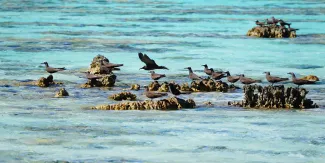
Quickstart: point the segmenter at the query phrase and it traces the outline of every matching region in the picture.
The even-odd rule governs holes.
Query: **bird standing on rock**
[[[151,75],[151,78],[154,80],[160,80],[158,79],[162,78],[167,76],[164,74],[158,74],[154,72],[156,71],[150,71]]]
[[[260,25],[258,26],[262,27],[266,24],[264,22],[260,22],[257,20],[255,21],[256,25]]]
[[[240,76],[231,76],[229,71],[227,71],[226,74],[227,74],[227,78],[228,82],[232,83],[233,84],[237,82],[240,78]]]
[[[66,70],[65,67],[61,68],[54,68],[49,66],[48,62],[44,62],[40,64],[45,64],[46,69],[45,70],[49,73],[51,74],[54,73],[61,71]]]
[[[213,72],[215,71],[211,68],[210,70],[212,71],[211,78],[213,78],[215,80],[220,80],[225,77],[225,74],[222,72]]]
[[[211,69],[208,68],[207,64],[205,64],[201,66],[204,66],[204,71],[207,75],[211,75],[212,73]]]
[[[177,89],[173,83],[169,83],[168,85],[169,91],[170,92],[174,95],[176,96],[182,94],[189,94],[192,92],[188,91],[181,91]]]
[[[287,23],[285,22],[281,19],[279,19],[279,21],[280,25],[284,27],[285,25],[289,26],[287,27],[290,28],[291,23]]]
[[[101,64],[105,67],[110,68],[114,68],[123,66],[123,64],[116,64],[104,61],[103,59],[101,62]]]
[[[276,83],[284,81],[289,80],[288,78],[281,78],[276,76],[272,76],[271,77],[270,72],[263,72],[266,74],[266,78],[268,82],[272,83],[272,87],[274,83]]]
[[[194,73],[193,72],[191,68],[192,67],[188,67],[183,69],[188,69],[189,71],[189,78],[192,80],[201,80],[204,78],[200,77]]]
[[[292,75],[292,82],[297,85],[298,85],[298,89],[300,85],[311,84],[315,84],[316,81],[312,81],[301,79],[297,79],[294,73],[292,72],[287,73]]]
[[[243,77],[245,76],[242,74],[240,76],[240,79],[239,79],[241,83],[242,83],[246,85],[252,84],[255,83],[260,83],[261,81],[262,80],[257,80],[250,78]]]
[[[159,92],[149,91],[149,90],[148,86],[144,86],[145,90],[144,95],[145,93],[146,97],[150,98],[152,101],[152,99],[161,97],[169,95],[167,93],[163,93]]]
[[[146,65],[139,69],[149,70],[160,69],[167,69],[168,71],[168,68],[164,66],[158,66],[155,62],[155,61],[149,58],[146,54],[138,53],[139,59],[146,64]]]

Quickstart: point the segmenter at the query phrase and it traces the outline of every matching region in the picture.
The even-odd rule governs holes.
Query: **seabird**
[[[123,64],[116,64],[112,63],[102,60],[101,63],[104,67],[111,68],[115,68],[123,66]]]
[[[279,19],[279,22],[281,26],[289,25],[287,26],[290,28],[291,23],[287,23],[285,22],[281,19]]]
[[[174,95],[176,96],[182,94],[189,94],[192,92],[188,91],[181,91],[177,89],[173,83],[169,83],[168,85],[169,89],[169,93],[170,92]]]
[[[208,68],[207,64],[205,64],[201,66],[204,66],[204,71],[207,75],[211,75],[212,73],[211,69]]]
[[[316,81],[312,81],[301,79],[297,79],[294,73],[292,72],[287,73],[292,75],[292,82],[297,85],[298,85],[298,89],[300,85],[311,84],[315,84]]]
[[[231,76],[229,71],[227,71],[226,74],[227,74],[227,78],[228,82],[232,83],[232,84],[237,82],[240,78],[240,76]]]
[[[256,25],[260,25],[258,26],[262,27],[266,24],[264,22],[260,22],[257,20],[255,21]]]
[[[289,26],[288,30],[291,31],[296,31],[300,29],[290,28]]]
[[[272,18],[271,18],[274,24],[277,24],[279,21],[279,19],[275,19],[273,15]]]
[[[155,62],[155,61],[149,58],[146,54],[138,53],[138,55],[141,61],[145,63],[146,65],[139,69],[149,70],[160,69],[167,69],[168,71],[168,68],[164,66],[158,66]]]
[[[86,78],[92,82],[90,83],[93,83],[98,79],[102,78],[102,76],[98,76],[93,74],[89,74],[91,73],[88,71],[84,73],[86,73]]]
[[[254,84],[252,83],[257,83],[261,82],[261,80],[257,80],[250,78],[243,77],[245,76],[242,74],[240,76],[240,79],[239,79],[241,83],[246,84],[244,85]]]
[[[213,72],[215,71],[211,68],[210,70],[212,71],[211,78],[213,78],[215,80],[219,80],[225,77],[224,73],[222,72]]]
[[[194,73],[193,72],[191,68],[192,67],[188,67],[183,69],[188,69],[189,71],[189,76],[188,77],[193,80],[199,80],[204,79],[200,77]]]
[[[167,93],[157,92],[149,91],[149,90],[148,86],[144,86],[145,90],[144,95],[145,93],[146,97],[150,98],[151,100],[155,98],[158,98],[163,96],[167,96],[168,94]]]
[[[266,19],[266,23],[269,25],[270,25],[274,24],[273,20]]]
[[[266,74],[266,78],[268,82],[272,83],[272,87],[274,83],[285,81],[290,79],[286,78],[281,78],[276,76],[272,76],[271,77],[270,72],[263,72]]]
[[[156,71],[150,71],[151,75],[151,78],[154,80],[159,80],[161,78],[166,77],[165,74],[158,74],[154,72]]]
[[[55,72],[66,70],[65,67],[61,68],[54,68],[49,66],[48,62],[44,62],[40,64],[45,64],[46,68],[46,71],[51,74],[53,73],[57,73]]]

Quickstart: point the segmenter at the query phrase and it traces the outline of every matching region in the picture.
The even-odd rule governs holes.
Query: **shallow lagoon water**
[[[325,155],[324,101],[325,89],[323,82],[325,75],[324,67],[325,35],[325,1],[184,1],[180,0],[172,1],[48,1],[44,2],[28,1],[12,1],[6,0],[0,2],[0,96],[0,151],[0,162],[20,162],[64,160],[74,162],[323,162]],[[264,79],[263,71],[269,71],[273,74],[285,77],[287,72],[294,72],[299,76],[311,74],[317,75],[321,80],[317,85],[305,86],[310,92],[308,96],[321,106],[319,109],[296,111],[269,111],[247,110],[225,106],[227,101],[243,99],[241,91],[230,93],[222,93],[192,94],[181,98],[194,98],[198,105],[197,109],[167,112],[155,111],[96,111],[84,109],[89,106],[114,102],[107,99],[107,96],[126,88],[132,83],[148,84],[150,80],[147,72],[137,70],[143,65],[136,56],[139,51],[146,53],[159,64],[168,66],[171,71],[156,71],[167,74],[167,80],[174,80],[178,82],[188,82],[184,68],[190,65],[195,70],[202,70],[201,63],[218,69],[227,70],[234,74],[244,73],[250,77]],[[98,54],[102,54],[109,58],[111,62],[125,64],[121,71],[116,73],[118,77],[117,87],[112,90],[92,89],[79,89],[78,85],[86,81],[80,72],[88,67],[93,57]],[[292,39],[267,39],[249,38],[244,35],[253,26],[256,19],[262,20],[273,15],[277,18],[282,18],[292,23],[292,27],[301,29],[297,32],[299,37]],[[40,63],[46,61],[55,67],[64,66],[70,70],[54,75],[55,79],[66,82],[65,87],[72,96],[62,99],[51,98],[60,87],[42,88],[27,86],[15,87],[7,84],[17,80],[22,81],[37,79],[47,75]],[[207,108],[202,104],[206,101],[212,101],[216,106]],[[141,101],[146,98],[140,92],[135,92]],[[293,85],[286,82],[287,87]],[[203,76],[202,71],[196,72]]]

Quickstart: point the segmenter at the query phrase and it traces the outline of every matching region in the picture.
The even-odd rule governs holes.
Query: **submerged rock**
[[[285,88],[283,85],[279,86],[266,86],[264,87],[256,85],[245,85],[244,88],[244,100],[239,102],[228,102],[228,106],[229,105],[248,108],[265,109],[300,109],[313,108],[317,108],[318,106],[317,104],[313,104],[313,101],[309,99],[305,99],[308,92],[306,89],[302,88],[298,89],[299,88],[291,88],[293,87]]]
[[[278,25],[268,25],[270,26],[264,26],[262,27],[258,26],[254,27],[247,32],[247,36],[261,37],[266,38],[295,38],[296,36],[296,32],[295,30],[291,31],[288,28],[282,27]]]
[[[92,107],[92,109],[101,110],[177,110],[185,108],[195,108],[195,103],[192,99],[186,100],[174,97],[166,99],[164,99],[157,101],[140,101],[128,102],[124,102],[116,104],[106,105],[101,105],[94,107]]]
[[[137,91],[140,90],[140,85],[138,84],[132,84],[130,89],[133,90]]]
[[[62,97],[69,96],[69,93],[64,89],[66,88],[62,88],[56,93],[55,97]]]
[[[111,99],[118,101],[127,100],[132,100],[130,101],[136,100],[137,95],[136,97],[136,95],[129,92],[123,92],[115,94],[114,94],[108,97]]]
[[[307,75],[309,76],[305,76],[301,79],[312,81],[319,81],[319,78],[317,76],[313,75]]]

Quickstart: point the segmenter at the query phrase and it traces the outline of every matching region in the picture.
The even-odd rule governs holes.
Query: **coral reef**
[[[313,104],[313,101],[309,99],[305,99],[308,92],[305,88],[291,88],[293,87],[286,88],[282,85],[278,86],[266,86],[264,87],[256,85],[245,85],[244,88],[244,100],[239,102],[228,102],[228,105],[243,107],[247,108],[266,109],[300,109],[313,108],[317,108],[318,106],[317,104]]]
[[[261,26],[263,27],[258,26],[254,27],[247,32],[247,36],[251,36],[267,38],[295,38],[296,36],[296,32],[295,30],[291,30],[287,28],[277,25],[272,25],[268,26]]]
[[[101,105],[93,107],[92,108],[92,109],[103,110],[177,110],[185,108],[195,108],[195,103],[192,99],[186,100],[174,97],[171,98],[165,99],[164,99],[157,101],[144,101],[124,102],[116,104],[106,105]]]
[[[114,94],[108,97],[111,99],[118,101],[127,100],[132,100],[130,101],[136,100],[137,95],[136,97],[136,95],[129,92],[123,92],[115,94]]]

